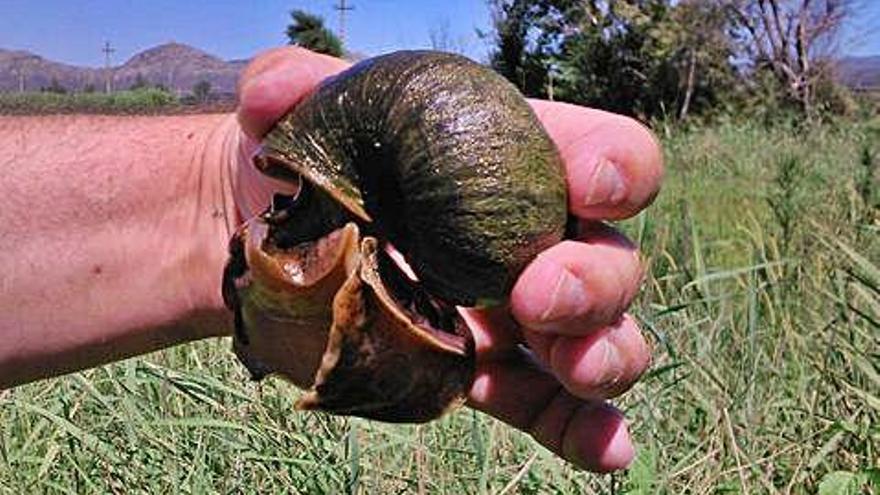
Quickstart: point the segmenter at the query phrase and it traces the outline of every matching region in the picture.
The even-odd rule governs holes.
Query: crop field
[[[192,96],[181,98],[173,93],[154,87],[119,91],[108,94],[101,92],[58,93],[45,91],[17,93],[13,92],[0,92],[0,115],[67,114],[77,113],[96,114],[161,114],[184,113],[204,113],[224,111],[231,111],[234,107],[234,101],[221,99],[203,102],[195,101]]]
[[[487,416],[464,409],[426,426],[399,426],[292,411],[297,390],[277,380],[254,385],[232,355],[229,340],[205,341],[0,393],[0,493],[185,493],[668,494],[867,494],[880,492],[880,157],[880,122],[842,122],[802,128],[729,120],[705,127],[656,129],[664,142],[668,171],[664,189],[654,206],[638,217],[619,224],[640,245],[650,269],[634,311],[654,346],[654,363],[645,377],[618,402],[629,418],[639,451],[631,470],[613,475],[595,475],[575,470],[520,433]]]

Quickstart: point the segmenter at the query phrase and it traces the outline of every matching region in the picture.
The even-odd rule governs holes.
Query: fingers
[[[627,467],[634,455],[634,448],[621,413],[609,405],[598,402],[585,402],[574,397],[564,390],[554,378],[537,368],[520,361],[504,362],[494,361],[478,366],[475,380],[469,395],[469,405],[494,416],[517,428],[529,433],[539,442],[563,458],[585,469],[597,472],[607,472]]]
[[[509,309],[505,305],[483,309],[471,308],[460,308],[459,312],[467,324],[474,340],[475,352],[478,360],[486,360],[508,356],[511,351],[524,340],[519,326],[510,313]]]
[[[627,391],[641,376],[649,366],[651,359],[650,348],[633,318],[626,314],[612,324],[580,336],[564,336],[520,328],[509,315],[505,316],[501,310],[468,310],[463,314],[470,327],[474,340],[477,360],[481,363],[506,358],[518,351],[517,345],[525,340],[537,360],[573,395],[582,399],[610,399]]]
[[[616,397],[629,389],[640,377],[650,364],[650,350],[634,320],[628,315],[624,315],[620,320],[609,326],[584,336],[570,337],[524,331],[526,340],[535,354],[541,359],[569,393],[584,399],[606,399]]]
[[[523,327],[490,312],[470,319],[478,353],[497,357],[499,347],[510,350],[516,338],[522,335],[546,370],[507,361],[481,361],[470,397],[470,404],[532,434],[537,440],[561,456],[585,468],[601,472],[623,468],[631,462],[635,451],[620,412],[599,400],[622,394],[640,377],[650,363],[650,350],[633,319],[623,314],[637,292],[643,272],[635,247],[622,235],[602,224],[587,224],[575,241],[564,241],[541,254],[524,270],[511,292],[510,313]],[[566,167],[569,192],[569,211],[584,220],[615,219],[632,216],[650,203],[658,192],[663,171],[662,157],[658,144],[649,131],[631,119],[571,105],[532,101],[533,107],[558,146]]]
[[[596,223],[590,225],[582,232],[580,241],[564,241],[543,252],[527,266],[512,289],[510,303],[513,317],[525,327],[534,331],[575,336],[584,334],[617,321],[629,305],[638,290],[642,275],[642,269],[636,248],[620,233],[608,226]]]
[[[320,81],[347,68],[350,64],[346,61],[297,47],[288,46],[270,50],[256,57],[243,72],[239,85],[239,99],[238,118],[242,128],[248,136],[254,139],[260,139],[276,121],[317,86]]]
[[[649,130],[633,119],[602,111],[569,104],[539,100],[530,100],[531,105],[559,149],[566,167],[569,189],[569,210],[583,219],[620,219],[634,215],[651,203],[659,190],[663,172],[663,160],[659,145]]]

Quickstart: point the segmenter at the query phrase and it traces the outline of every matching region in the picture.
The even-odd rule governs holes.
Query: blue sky
[[[285,42],[284,29],[288,22],[290,9],[301,8],[323,16],[331,28],[337,28],[337,14],[333,7],[340,0],[274,0],[247,2],[243,1],[171,0],[0,0],[0,47],[30,50],[47,58],[72,64],[98,66],[104,63],[100,49],[106,39],[115,46],[114,63],[121,63],[139,51],[164,42],[175,41],[195,46],[226,59],[247,58],[259,51]],[[488,30],[490,23],[489,8],[484,0],[347,0],[356,9],[348,15],[347,28],[350,49],[368,54],[376,54],[397,49],[430,47],[430,32],[445,29],[449,38],[473,58],[484,59],[488,45],[476,35],[476,29]],[[842,52],[855,55],[880,54],[880,0],[863,0],[859,14],[846,30],[847,38],[843,43]]]
[[[173,41],[189,44],[226,59],[246,58],[261,50],[286,43],[285,30],[291,10],[299,8],[321,15],[331,28],[338,28],[337,11],[332,8],[340,0],[317,0],[305,1],[277,0],[259,1],[153,0],[146,1],[124,0],[0,0],[0,48],[29,50],[51,59],[74,64],[96,66],[104,64],[101,48],[107,38],[117,50],[114,61],[120,63],[139,51],[164,42]],[[467,55],[483,59],[488,47],[475,33],[476,28],[486,29],[490,24],[488,7],[483,0],[347,0],[356,9],[349,13],[346,24],[350,49],[371,55],[403,48],[430,47],[430,31],[445,25],[450,39],[465,47]]]

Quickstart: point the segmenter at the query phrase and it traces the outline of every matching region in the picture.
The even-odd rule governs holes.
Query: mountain
[[[853,57],[846,57],[841,59],[837,65],[837,78],[844,84],[851,88],[857,89],[880,88],[880,54],[875,56]]]
[[[69,89],[81,89],[90,84],[97,84],[103,80],[104,71],[99,69],[85,68],[50,61],[32,53],[24,51],[10,51],[0,49],[0,91],[7,91],[21,89],[37,89],[50,85],[53,78]]]
[[[113,89],[127,89],[140,80],[155,85],[159,84],[173,91],[181,93],[189,92],[195,84],[203,80],[209,82],[214,93],[234,93],[239,72],[247,64],[247,60],[226,61],[187,45],[176,43],[167,43],[141,52],[133,56],[123,64],[110,69]],[[69,65],[48,60],[29,52],[0,50],[0,91],[16,91],[22,87],[27,90],[36,90],[49,85],[55,80],[66,89],[80,91],[91,85],[100,91],[105,85],[107,70]]]
[[[189,93],[197,82],[204,81],[210,82],[213,94],[234,95],[238,74],[250,60],[236,60],[226,61],[191,46],[172,42],[153,47],[134,55],[123,64],[110,69],[113,89],[126,89],[140,81],[162,86],[179,93]],[[102,91],[105,85],[107,69],[82,67],[52,61],[26,51],[16,51],[0,49],[0,91],[37,90],[51,85],[54,80],[68,90],[82,91],[89,86]],[[837,80],[853,89],[880,88],[880,55],[861,57],[844,57],[837,62]]]
[[[189,91],[197,83],[203,80],[210,82],[213,92],[233,93],[241,66],[241,62],[229,63],[202,51],[186,45],[175,43],[169,43],[146,50],[135,55],[114,71],[114,80],[117,87],[128,87],[135,83],[139,77],[153,84],[160,84],[168,88],[179,91]]]

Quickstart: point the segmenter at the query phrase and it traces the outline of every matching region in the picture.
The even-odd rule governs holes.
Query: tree
[[[851,12],[852,2],[848,0],[730,0],[727,8],[738,29],[740,57],[749,62],[751,70],[756,73],[767,71],[771,73],[787,99],[795,103],[800,110],[809,117],[814,117],[816,110],[817,87],[831,79],[828,72],[832,66],[829,60],[834,50],[843,22]]]
[[[736,75],[730,60],[731,49],[727,39],[728,22],[719,0],[623,0],[613,1],[591,0],[492,0],[496,49],[491,54],[492,66],[515,84],[528,96],[553,97],[566,101],[598,107],[647,119],[656,116],[686,117],[692,111],[700,112],[716,107],[722,93],[735,86]]]
[[[565,99],[643,118],[665,114],[677,106],[675,101],[678,85],[676,68],[673,64],[675,47],[667,26],[671,8],[667,0],[649,0],[641,2],[585,2],[585,8],[570,11],[568,18],[571,34],[567,35],[561,45],[561,61],[564,84],[560,86],[560,95]]]
[[[490,53],[490,65],[515,85],[526,95],[532,97],[548,97],[549,82],[549,74],[552,69],[555,53],[552,47],[558,44],[559,33],[543,21],[559,14],[552,1],[506,0],[490,0],[494,32],[493,40],[495,47]]]
[[[149,81],[145,78],[143,74],[139,72],[136,77],[135,82],[128,89],[134,91],[138,90],[147,89],[151,86],[150,85]]]
[[[193,95],[197,102],[202,103],[206,103],[210,97],[211,89],[211,83],[205,80],[201,80],[193,86],[192,91]]]
[[[63,94],[67,93],[66,87],[61,84],[56,77],[52,77],[51,81],[49,86],[45,86],[41,88],[41,91],[50,93]]]
[[[301,46],[313,51],[339,57],[343,55],[343,49],[342,44],[338,37],[325,27],[322,18],[301,10],[295,10],[291,12],[293,22],[288,25],[286,32],[290,44]]]
[[[693,105],[699,110],[706,108],[715,108],[737,96],[737,89],[741,82],[731,61],[735,52],[733,42],[730,36],[731,23],[725,12],[725,0],[682,0],[672,12],[671,33],[673,38],[674,64],[679,72],[678,79],[680,102],[678,109],[678,118],[684,121]]]

